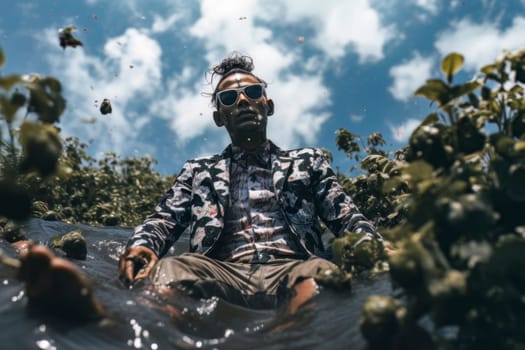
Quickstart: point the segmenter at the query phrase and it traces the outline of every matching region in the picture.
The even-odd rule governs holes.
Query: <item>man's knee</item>
[[[179,282],[194,282],[205,278],[208,273],[208,259],[200,254],[186,253],[181,255],[164,258],[159,260],[152,270],[149,276],[151,281],[154,285],[165,286],[169,286]]]

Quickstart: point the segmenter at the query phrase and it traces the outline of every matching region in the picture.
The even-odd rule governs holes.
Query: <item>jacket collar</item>
[[[213,186],[218,196],[219,200],[223,205],[228,206],[230,201],[230,174],[229,170],[234,152],[230,143],[217,158],[216,162],[210,164],[210,174]],[[268,140],[269,144],[269,154],[271,155],[272,169],[272,176],[276,197],[280,198],[288,172],[292,163],[293,163],[292,158],[288,156],[288,153],[284,151],[272,142],[273,141]]]

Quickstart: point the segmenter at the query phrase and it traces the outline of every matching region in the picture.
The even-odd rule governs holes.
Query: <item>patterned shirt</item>
[[[233,261],[251,257],[251,262],[263,261],[271,255],[278,257],[299,258],[306,258],[306,254],[302,252],[296,240],[288,228],[275,195],[270,164],[272,160],[269,142],[266,142],[253,152],[244,151],[237,147],[233,147],[233,153],[230,171],[230,185],[231,205],[225,212],[224,229],[213,255],[220,260]]]

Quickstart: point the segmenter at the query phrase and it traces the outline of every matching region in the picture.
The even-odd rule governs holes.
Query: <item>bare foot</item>
[[[11,246],[15,248],[18,255],[20,256],[26,253],[29,248],[33,243],[31,241],[27,240],[21,240],[11,243]]]
[[[308,278],[294,285],[294,295],[290,301],[288,308],[288,312],[293,315],[299,308],[312,299],[315,295],[319,294],[319,288],[317,284],[313,278]]]
[[[18,275],[19,280],[25,283],[26,294],[29,301],[29,307],[39,309],[54,316],[69,320],[83,322],[102,318],[105,314],[103,307],[95,297],[89,282],[78,268],[72,263],[62,258],[56,257],[49,248],[41,245],[35,245],[21,251],[20,257],[21,265]]]
[[[297,283],[294,287],[294,294],[285,309],[280,310],[280,311],[274,322],[267,325],[268,328],[271,333],[279,333],[290,329],[297,328],[301,326],[308,321],[304,314],[300,317],[296,317],[299,312],[312,310],[315,306],[315,304],[312,300],[315,296],[319,294],[319,287],[313,278],[307,278]]]

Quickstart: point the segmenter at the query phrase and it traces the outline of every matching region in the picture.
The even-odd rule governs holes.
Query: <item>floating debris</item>
[[[303,37],[305,36],[298,36],[296,40],[298,44],[299,43],[300,44],[304,43],[305,38]]]
[[[76,30],[76,26],[72,25],[58,31],[60,32],[59,33],[59,40],[60,46],[64,49],[69,46],[74,48],[78,46],[83,46],[83,43],[72,35],[72,31]]]
[[[17,184],[13,181],[4,179],[0,181],[0,217],[4,217],[19,221],[27,219],[31,213],[31,197],[27,190],[22,186]],[[1,234],[4,230],[0,230]]]
[[[103,115],[112,113],[112,107],[109,99],[105,98],[102,102],[100,106],[100,111]]]
[[[83,260],[85,260],[87,255],[87,243],[80,230],[73,230],[61,236],[53,238],[51,246],[54,248],[58,248],[64,251],[67,257]]]
[[[132,69],[134,68],[134,65],[129,65],[129,68]]]

